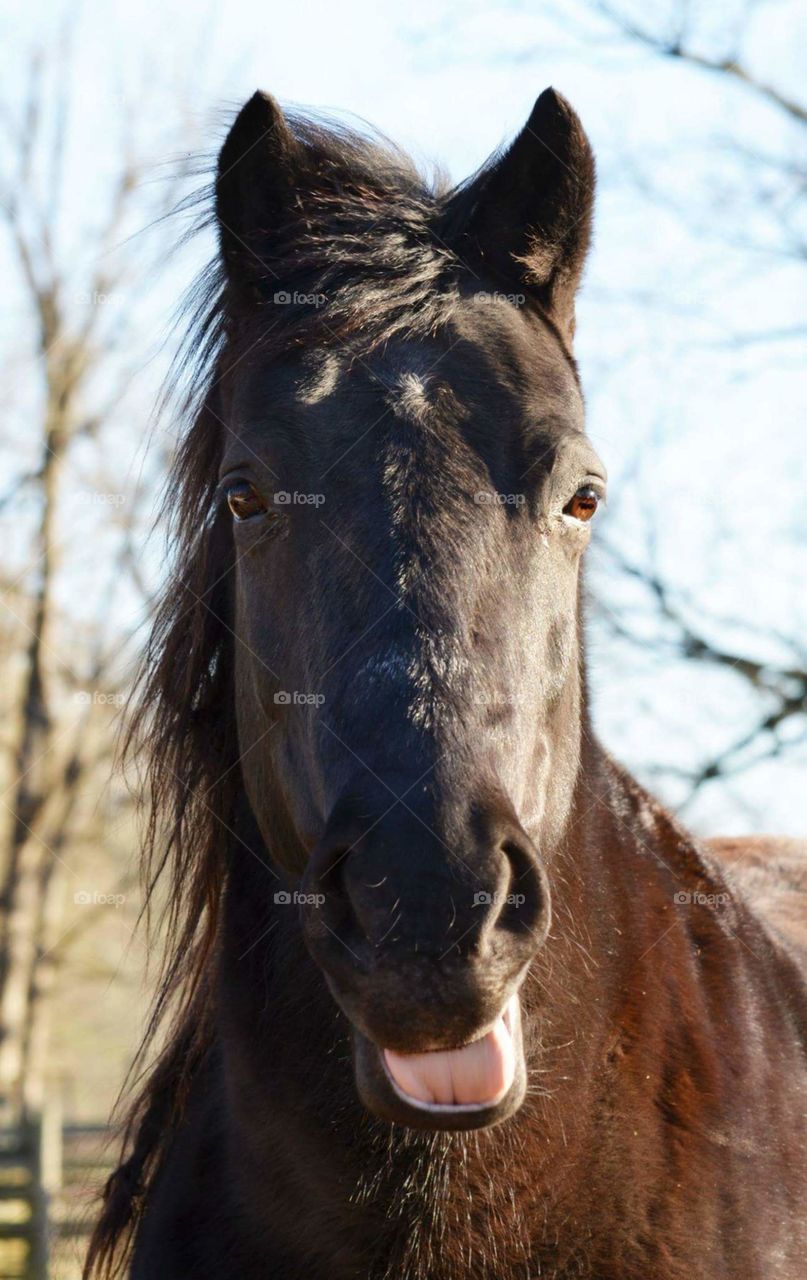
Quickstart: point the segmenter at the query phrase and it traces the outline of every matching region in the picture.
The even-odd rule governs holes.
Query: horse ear
[[[526,126],[502,156],[474,180],[463,196],[472,203],[463,231],[463,249],[477,255],[482,266],[501,278],[518,281],[523,289],[539,299],[570,343],[574,329],[574,299],[590,242],[596,172],[592,150],[580,121],[570,104],[551,87],[539,96]]]
[[[222,257],[230,282],[243,283],[265,276],[267,269],[262,265],[261,250],[273,232],[279,230],[292,212],[294,193],[304,161],[304,149],[294,136],[276,99],[257,91],[239,112],[220,151],[215,182],[215,208]]]

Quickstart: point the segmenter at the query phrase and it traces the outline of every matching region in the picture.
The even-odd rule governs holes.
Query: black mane
[[[286,116],[296,138],[304,145],[317,178],[317,190],[298,195],[296,217],[283,234],[275,234],[257,249],[243,245],[243,256],[255,283],[247,318],[226,333],[227,285],[218,255],[193,284],[183,313],[189,324],[182,350],[195,364],[194,389],[203,395],[228,345],[233,362],[245,357],[247,350],[270,360],[311,345],[346,348],[357,357],[401,334],[425,336],[449,320],[461,281],[473,281],[475,275],[449,243],[470,212],[470,190],[479,174],[452,188],[438,171],[429,177],[420,172],[409,157],[384,137],[298,113]],[[202,207],[197,229],[213,225],[214,184],[209,184],[188,202]]]

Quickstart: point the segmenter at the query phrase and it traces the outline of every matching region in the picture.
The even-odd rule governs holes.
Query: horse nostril
[[[349,971],[367,973],[402,965],[424,972],[434,965],[452,968],[467,960],[476,968],[494,954],[498,964],[521,968],[547,936],[549,916],[549,898],[545,875],[535,848],[513,814],[492,807],[475,829],[457,835],[464,854],[453,859],[446,856],[446,844],[420,825],[398,817],[363,832],[346,823],[335,824],[312,854],[303,882],[306,898],[303,921],[308,946],[332,977],[337,971],[346,982]]]
[[[345,873],[352,846],[347,844],[322,847],[312,856],[303,878],[303,889],[307,899],[315,905],[319,926],[326,924],[329,930],[339,936],[350,926],[352,913],[348,894],[345,883]]]
[[[550,912],[548,882],[538,854],[526,834],[520,832],[516,835],[509,835],[500,842],[500,849],[507,859],[510,867],[509,887],[496,922],[496,927],[512,931],[528,930],[542,942],[549,928]]]
[[[372,961],[380,944],[390,939],[394,940],[394,930],[402,904],[411,911],[411,896],[401,886],[401,874],[397,859],[389,848],[389,836],[374,839],[342,829],[338,839],[325,840],[313,853],[304,877],[304,885],[307,895],[317,898],[317,907],[306,913],[306,928],[309,938],[335,952],[340,966],[353,960],[361,966]]]

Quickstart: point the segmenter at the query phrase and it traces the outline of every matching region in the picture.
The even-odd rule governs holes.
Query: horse
[[[591,238],[596,165],[574,108],[548,88],[514,141],[459,187],[425,177],[389,142],[254,95],[239,112],[220,151],[206,217],[217,229],[218,256],[199,284],[188,329],[188,417],[166,496],[174,563],[148,646],[134,736],[148,744],[151,814],[143,861],[150,899],[163,895],[168,950],[149,1030],[152,1067],[144,1068],[87,1257],[85,1280],[124,1274],[135,1280],[801,1280],[807,1273],[807,1009],[804,844],[771,840],[699,842],[604,750],[591,728],[584,651],[583,559],[606,488],[606,469],[585,432],[583,395],[573,353],[575,298]],[[663,518],[663,478],[644,497]]]

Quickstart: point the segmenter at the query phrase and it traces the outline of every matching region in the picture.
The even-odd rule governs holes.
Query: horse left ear
[[[504,281],[515,281],[542,304],[570,344],[574,329],[574,300],[590,242],[594,202],[595,166],[592,150],[580,121],[570,104],[551,87],[538,97],[527,124],[509,148],[457,196],[467,214],[459,230],[458,250],[463,257],[470,252],[484,269]]]
[[[250,285],[256,280],[265,279],[269,271],[262,258],[273,238],[291,218],[297,189],[304,166],[304,151],[291,129],[278,103],[271,95],[257,91],[238,113],[219,154],[215,182],[216,215],[222,259],[231,284]]]

